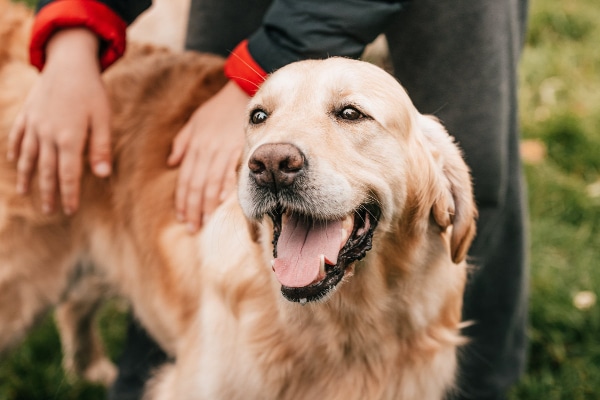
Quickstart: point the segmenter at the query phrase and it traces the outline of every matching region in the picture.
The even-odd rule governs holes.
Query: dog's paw
[[[82,377],[88,381],[101,384],[107,387],[111,386],[115,380],[117,376],[118,370],[116,366],[107,358],[102,358],[92,364],[83,372]]]

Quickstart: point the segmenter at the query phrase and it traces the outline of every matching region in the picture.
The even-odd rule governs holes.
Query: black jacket
[[[383,31],[394,15],[399,12],[406,1],[368,0],[274,0],[267,12],[262,25],[249,39],[248,48],[253,58],[269,73],[289,63],[303,59],[336,56],[359,57],[367,44]],[[145,10],[151,5],[151,0],[96,0],[105,4],[118,14],[127,24],[131,23]],[[38,10],[48,4],[56,0],[41,0],[38,5]]]

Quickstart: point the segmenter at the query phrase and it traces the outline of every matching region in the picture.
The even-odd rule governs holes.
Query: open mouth
[[[322,299],[335,289],[345,276],[352,274],[354,261],[362,259],[372,247],[372,239],[381,211],[374,205],[363,205],[342,219],[328,220],[320,220],[308,215],[302,215],[279,208],[269,213],[274,223],[273,256],[273,269],[281,285],[281,292],[287,300],[303,304]]]

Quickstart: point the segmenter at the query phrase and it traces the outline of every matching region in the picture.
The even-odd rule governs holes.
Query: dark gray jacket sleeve
[[[140,14],[151,6],[153,0],[95,0],[106,5],[123,19],[129,26]],[[37,5],[37,12],[43,7],[55,1],[56,0],[40,0]]]
[[[289,63],[303,59],[316,58],[323,58],[331,56],[344,56],[356,58],[361,55],[366,45],[376,38],[384,30],[395,15],[400,12],[405,1],[357,0],[275,0],[267,12],[262,25],[249,39],[248,48],[252,56],[265,71],[271,72]]]

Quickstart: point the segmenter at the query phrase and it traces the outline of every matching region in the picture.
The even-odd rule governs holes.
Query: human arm
[[[248,39],[248,49],[250,54],[265,71],[271,72],[292,62],[307,59],[319,59],[337,56],[359,58],[368,44],[384,31],[396,15],[401,12],[407,1],[379,0],[275,0],[265,15],[261,26]]]
[[[119,16],[125,24],[129,25],[143,12],[151,6],[152,2],[151,0],[88,0],[94,2],[104,4],[109,9]],[[38,13],[47,6],[54,7],[59,3],[63,3],[67,7],[71,8],[76,3],[80,3],[87,0],[40,0],[37,4],[36,9]],[[64,10],[60,10],[60,14],[65,15]]]

